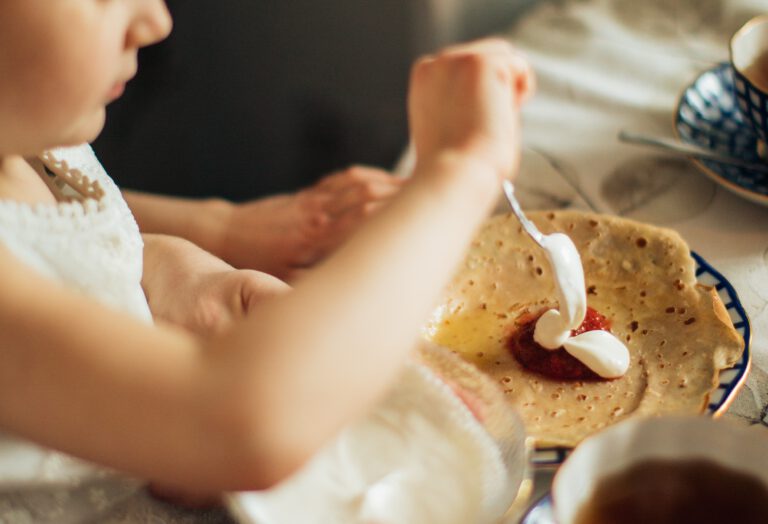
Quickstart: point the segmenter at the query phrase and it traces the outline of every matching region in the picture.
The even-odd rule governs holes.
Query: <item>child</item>
[[[292,290],[274,277],[248,270],[237,270],[185,240],[159,235],[141,236],[126,204],[87,146],[71,147],[92,140],[102,128],[106,104],[117,97],[136,70],[136,51],[167,36],[171,23],[162,0],[3,0],[0,4],[0,427],[9,434],[1,450],[14,450],[16,462],[7,485],[76,484],[103,474],[103,470],[67,458],[73,456],[161,484],[199,493],[268,488],[290,475],[343,427],[371,407],[386,392],[401,369],[424,320],[478,226],[496,200],[501,180],[516,173],[518,160],[518,110],[530,87],[528,66],[504,42],[491,40],[454,47],[420,61],[413,69],[409,105],[412,135],[418,159],[413,178],[394,199],[321,265],[297,281]],[[151,317],[170,321],[151,325]]]

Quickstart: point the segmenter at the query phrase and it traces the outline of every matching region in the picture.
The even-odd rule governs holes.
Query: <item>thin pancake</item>
[[[672,413],[700,413],[705,409],[710,392],[716,387],[718,372],[735,364],[743,350],[743,340],[735,330],[715,290],[696,283],[695,266],[685,242],[676,232],[620,218],[572,211],[530,213],[530,217],[544,233],[559,231],[569,234],[580,251],[585,272],[589,305],[612,320],[612,332],[627,344],[631,355],[630,369],[624,377],[609,381],[558,381],[526,371],[510,354],[506,346],[520,316],[556,306],[553,280],[544,253],[524,233],[512,215],[496,216],[485,224],[424,332],[429,340],[452,349],[498,381],[509,400],[518,409],[537,445],[573,446],[589,434],[630,416]]]

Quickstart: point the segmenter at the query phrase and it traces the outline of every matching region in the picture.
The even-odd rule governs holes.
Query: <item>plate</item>
[[[674,124],[675,132],[681,141],[732,157],[751,162],[762,162],[757,152],[757,137],[751,125],[744,119],[733,94],[733,73],[730,64],[722,63],[702,73],[683,93],[678,103]],[[710,178],[725,188],[753,202],[768,206],[768,173],[714,161],[693,158],[693,162]]]
[[[733,367],[720,371],[718,387],[711,393],[706,413],[714,417],[718,417],[728,409],[743,385],[751,364],[751,353],[750,349],[751,331],[747,315],[732,285],[716,270],[695,252],[690,252],[696,264],[696,276],[699,283],[716,289],[730,316],[736,330],[743,336],[745,348],[739,361]],[[534,464],[539,467],[556,467],[564,461],[571,448],[557,447],[536,449],[532,459]]]

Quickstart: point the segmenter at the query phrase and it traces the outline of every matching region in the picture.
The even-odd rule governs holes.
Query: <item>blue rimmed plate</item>
[[[678,103],[674,126],[677,136],[681,141],[749,162],[762,162],[757,152],[757,137],[751,126],[743,117],[733,93],[734,80],[731,66],[727,63],[722,63],[702,73],[683,93]],[[694,163],[710,178],[727,189],[753,202],[768,206],[768,173],[709,160],[693,159]]]
[[[707,409],[707,413],[714,417],[722,415],[728,408],[742,387],[751,364],[751,354],[750,350],[751,330],[747,315],[733,286],[716,270],[695,252],[690,252],[696,263],[696,275],[698,283],[715,288],[727,310],[736,330],[740,333],[744,340],[745,349],[740,359],[734,367],[720,371],[718,387],[711,393]],[[536,449],[532,459],[534,464],[539,467],[556,467],[564,461],[571,448],[552,447]]]

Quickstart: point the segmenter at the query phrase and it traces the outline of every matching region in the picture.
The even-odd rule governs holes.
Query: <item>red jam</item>
[[[554,379],[563,380],[602,380],[599,376],[561,347],[555,350],[549,350],[539,345],[534,339],[535,326],[541,314],[526,318],[510,339],[509,348],[513,356],[527,369]],[[599,330],[610,331],[611,324],[609,320],[592,308],[588,307],[584,320],[580,326],[570,333],[574,336],[588,331]]]

